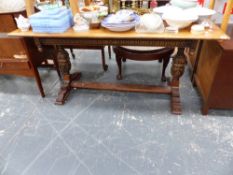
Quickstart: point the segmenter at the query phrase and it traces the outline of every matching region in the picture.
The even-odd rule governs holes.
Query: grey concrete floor
[[[0,76],[0,175],[136,175],[233,175],[233,110],[211,110],[208,116],[204,117],[200,114],[201,100],[196,90],[192,88],[187,69],[181,81],[181,94],[184,113],[180,116],[171,115],[169,108],[169,97],[164,95],[88,90],[74,90],[64,106],[55,106],[54,102],[60,84],[56,72],[52,70],[40,70],[46,95],[46,99],[40,97],[34,80],[30,78],[10,76]],[[117,70],[114,58],[108,61],[109,69],[105,74],[101,68],[99,51],[76,51],[77,58],[73,62],[73,67],[72,71],[79,70],[83,72],[82,80],[102,82],[118,82],[115,78]],[[139,63],[128,60],[124,67],[124,82],[150,84],[159,84],[161,65],[156,62]],[[168,68],[167,75],[170,72]]]

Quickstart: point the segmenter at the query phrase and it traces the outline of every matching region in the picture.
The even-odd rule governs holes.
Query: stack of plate
[[[133,13],[127,16],[124,16],[124,17],[117,14],[112,14],[107,17],[101,22],[101,26],[105,27],[106,28],[111,31],[118,32],[128,31],[129,30],[135,27],[135,25],[139,20],[139,16]]]

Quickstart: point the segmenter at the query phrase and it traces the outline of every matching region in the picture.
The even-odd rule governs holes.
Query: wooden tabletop
[[[184,40],[188,39],[201,40],[226,40],[231,38],[223,32],[219,27],[215,26],[214,27],[212,31],[207,31],[203,34],[194,34],[190,33],[190,29],[188,29],[182,30],[177,33],[165,33],[167,32],[161,33],[137,33],[133,30],[125,32],[112,32],[108,30],[103,28],[99,29],[92,29],[86,32],[74,32],[72,28],[68,29],[66,32],[62,33],[55,33],[51,34],[47,33],[35,33],[31,31],[25,32],[21,32],[20,30],[16,30],[7,34],[10,36],[28,37],[45,38],[97,38],[95,39],[101,38],[118,39],[116,38],[123,39],[131,39],[135,38],[140,39],[140,38],[149,39],[180,39]]]

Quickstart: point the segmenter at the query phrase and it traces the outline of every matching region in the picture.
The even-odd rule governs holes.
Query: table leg
[[[179,87],[179,80],[182,75],[183,75],[186,62],[185,56],[184,53],[184,48],[179,48],[176,56],[174,57],[171,69],[172,79],[171,84],[170,82],[171,88],[171,92],[172,90],[171,97],[171,110],[173,114],[175,114],[180,115],[182,111],[181,106],[180,96]]]
[[[71,84],[72,81],[80,79],[81,75],[81,73],[78,73],[70,74],[71,64],[68,52],[61,48],[59,48],[57,52],[57,57],[56,57],[59,70],[62,77],[62,84],[56,100],[55,104],[59,104],[60,105],[64,104],[66,99],[68,98],[69,94],[72,89]]]

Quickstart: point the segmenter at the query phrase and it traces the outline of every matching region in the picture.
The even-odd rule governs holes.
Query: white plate
[[[107,28],[108,30],[116,32],[122,32],[131,30],[133,27],[129,27],[131,28]]]
[[[117,32],[121,32],[130,30],[130,29],[134,28],[134,25],[130,25],[132,26],[122,27],[104,27],[111,31]]]
[[[102,26],[105,27],[111,27],[122,28],[126,27],[135,26],[135,23],[119,24],[103,24],[102,22]]]

